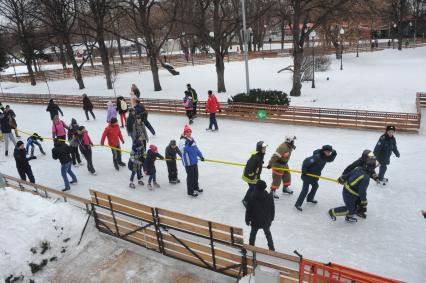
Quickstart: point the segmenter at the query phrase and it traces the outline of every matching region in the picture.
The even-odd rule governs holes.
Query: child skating
[[[151,144],[147,153],[146,158],[144,162],[144,171],[146,175],[149,175],[148,184],[148,188],[152,190],[152,185],[157,188],[160,188],[160,185],[157,183],[156,178],[156,173],[155,162],[157,158],[161,159],[165,159],[162,155],[158,153],[158,149],[156,145]]]

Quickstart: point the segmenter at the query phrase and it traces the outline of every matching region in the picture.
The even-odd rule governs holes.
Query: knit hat
[[[21,141],[18,141],[16,144],[17,147],[19,147],[25,143]]]
[[[391,125],[390,125],[386,127],[386,132],[391,131],[396,131],[396,130],[395,126]]]
[[[322,148],[323,151],[333,151],[333,149],[331,145],[324,145]]]
[[[153,144],[152,143],[149,147],[149,149],[153,152],[157,152],[158,150],[157,146]]]
[[[110,123],[113,124],[117,123],[118,122],[117,118],[113,117],[112,119],[111,117]]]
[[[184,129],[183,134],[186,135],[190,133],[192,133],[192,129],[187,125],[185,125]]]
[[[169,144],[171,146],[176,146],[176,140],[171,140]]]
[[[266,182],[262,180],[258,180],[256,184],[256,189],[260,190],[264,190],[268,187],[267,186]]]

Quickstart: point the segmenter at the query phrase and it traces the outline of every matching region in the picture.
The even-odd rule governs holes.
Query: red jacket
[[[206,112],[211,113],[216,113],[221,107],[218,101],[215,96],[216,95],[212,95],[214,94],[210,95],[206,103]]]
[[[124,142],[123,138],[119,125],[117,124],[109,124],[105,129],[102,136],[101,140],[101,144],[104,145],[105,139],[106,137],[108,140],[108,142],[109,146],[116,147],[120,145],[120,139],[123,144]]]

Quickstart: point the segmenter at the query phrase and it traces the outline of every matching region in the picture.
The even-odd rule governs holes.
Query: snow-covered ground
[[[87,215],[80,209],[53,199],[44,199],[40,197],[6,188],[0,190],[0,214],[4,228],[0,234],[0,280],[4,280],[10,276],[17,277],[23,276],[23,280],[18,282],[30,282],[30,278],[36,282],[165,282],[170,283],[183,282],[234,282],[226,277],[149,251],[143,248],[139,248],[121,241],[116,241],[98,232],[94,226],[94,220],[90,221],[81,243],[77,246]],[[40,264],[45,258],[48,262],[46,266],[40,271],[33,274],[29,265],[31,263]],[[41,242],[48,242],[49,248],[42,254]]]
[[[355,54],[344,54],[343,63],[344,70],[340,71],[340,61],[331,56],[332,64],[329,71],[315,74],[316,88],[312,90],[310,82],[303,83],[302,97],[292,97],[291,105],[302,106],[405,112],[415,112],[415,92],[426,90],[426,81],[422,76],[426,71],[426,47],[412,49],[405,49],[401,51],[391,49],[378,52],[366,53],[361,53],[358,59]],[[180,76],[173,76],[165,70],[160,70],[160,78],[163,90],[159,92],[154,92],[151,72],[139,72],[119,74],[115,83],[117,95],[129,96],[131,83],[136,83],[141,90],[142,97],[153,98],[181,99],[187,83],[191,83],[199,94],[201,100],[206,100],[209,88],[215,90],[217,81],[214,64],[179,68]],[[291,57],[282,58],[250,60],[250,88],[275,89],[282,90],[287,93],[291,90],[292,78],[292,73],[286,70],[278,75],[277,71],[293,64]],[[80,95],[84,93],[91,95],[114,96],[114,90],[107,90],[103,76],[83,78],[87,89],[79,90],[75,80],[53,81],[48,83],[53,94],[71,94]],[[225,78],[227,93],[217,94],[218,99],[225,102],[228,97],[245,91],[245,71],[243,62],[231,62],[225,64]],[[48,94],[47,85],[43,81],[34,87],[27,84],[19,84],[8,82],[2,82],[3,92],[43,93]]]
[[[276,203],[276,218],[271,228],[277,250],[290,254],[295,248],[306,257],[326,262],[332,261],[375,273],[411,282],[424,282],[426,271],[424,264],[426,260],[424,236],[426,232],[426,223],[419,211],[426,208],[426,194],[422,179],[426,165],[424,145],[426,132],[424,122],[419,135],[397,133],[397,141],[401,155],[400,159],[392,158],[387,175],[390,181],[387,187],[379,187],[372,181],[368,191],[368,219],[362,219],[355,225],[348,224],[341,218],[336,222],[331,222],[326,212],[330,208],[342,205],[341,186],[327,181],[320,181],[320,188],[317,194],[318,205],[305,204],[303,213],[296,211],[294,205],[302,185],[299,175],[293,173],[294,196],[283,195]],[[189,198],[186,194],[184,167],[178,163],[179,174],[182,184],[168,185],[166,165],[161,161],[157,162],[157,178],[161,188],[150,191],[145,186],[138,186],[135,191],[128,187],[130,172],[124,167],[117,173],[113,167],[110,149],[94,147],[94,167],[99,175],[93,177],[84,166],[74,169],[78,178],[78,184],[72,186],[71,193],[84,197],[89,197],[88,189],[94,189],[150,205],[173,210],[187,214],[244,228],[245,239],[248,243],[249,229],[244,222],[244,207],[240,204],[248,186],[240,179],[244,168],[213,163],[200,163],[200,183],[205,192],[197,199]],[[331,144],[338,152],[335,162],[326,165],[322,175],[337,178],[346,166],[361,155],[363,149],[373,149],[380,133],[366,131],[248,122],[219,119],[220,132],[206,133],[208,119],[198,117],[193,126],[193,134],[201,150],[207,159],[225,160],[245,163],[254,149],[257,141],[262,140],[269,144],[265,160],[268,161],[271,155],[287,134],[297,135],[297,148],[290,161],[290,168],[300,169],[303,160],[324,144]],[[187,120],[184,116],[163,115],[150,113],[150,120],[158,135],[150,138],[150,143],[156,144],[162,154],[171,139],[178,139]],[[21,105],[15,103],[12,107],[17,115],[18,126],[24,130],[50,136],[51,126],[49,116],[45,111],[45,106]],[[46,140],[43,144],[48,155],[40,156],[36,148],[38,159],[31,162],[36,182],[61,190],[64,186],[60,173],[60,163],[51,158],[50,150],[53,144]],[[98,144],[105,124],[106,111],[96,110],[97,121],[85,122],[83,110],[75,108],[63,108],[67,124],[73,117],[86,126],[94,142]],[[13,156],[4,157],[4,143],[0,143],[0,168],[3,173],[18,177]],[[260,231],[256,244],[266,248],[265,238]],[[271,183],[271,172],[265,169],[261,177]],[[123,149],[131,149],[131,140],[126,136]],[[124,153],[124,162],[129,156]]]

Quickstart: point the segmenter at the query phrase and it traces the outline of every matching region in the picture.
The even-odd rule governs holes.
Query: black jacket
[[[182,156],[181,152],[177,146],[173,149],[170,144],[166,147],[165,154],[165,158],[168,159],[176,160],[178,154],[181,158]]]
[[[302,175],[301,177],[303,181],[309,181],[318,180],[318,178],[311,177],[304,174],[312,174],[316,175],[321,176],[322,171],[326,164],[327,163],[334,161],[337,155],[337,151],[333,150],[331,155],[330,156],[326,156],[321,148],[317,150],[315,150],[312,156],[307,158],[303,161],[302,168]]]
[[[343,175],[347,174],[354,170],[355,168],[360,167],[364,167],[366,159],[365,161],[362,157],[357,160],[353,162],[353,163],[346,167],[342,174]],[[378,176],[375,171],[371,171],[369,176],[374,180],[378,180]]]
[[[379,140],[376,145],[374,150],[374,154],[379,162],[388,165],[390,162],[390,157],[392,153],[393,152],[397,157],[401,156],[397,148],[396,141],[395,137],[390,137],[386,134],[383,134],[379,139]]]
[[[246,182],[250,184],[256,184],[258,179],[260,179],[261,171],[262,173],[262,168],[264,161],[264,154],[261,153],[263,152],[255,151],[257,152],[253,152],[251,156],[247,162],[245,167],[244,170],[242,179]]]
[[[36,133],[34,133],[34,134],[27,138],[27,142],[28,141],[31,139],[32,141],[36,141],[38,140],[42,142],[43,142],[43,138]]]
[[[270,227],[273,220],[275,216],[275,209],[273,197],[265,190],[256,188],[252,196],[249,200],[247,205],[245,219],[246,223],[251,223],[252,228],[266,228]]]
[[[369,185],[369,181],[370,179],[366,169],[362,167],[358,167],[348,173],[341,176],[344,182],[344,189],[354,197],[359,198],[363,204],[367,204],[367,189]]]
[[[22,150],[17,147],[15,147],[14,152],[14,156],[16,163],[16,167],[20,169],[25,169],[29,167],[30,167],[29,162],[29,160],[31,160],[35,158],[27,157],[27,153],[25,149],[22,149]]]
[[[56,104],[51,100],[50,100],[46,110],[46,112],[49,112],[51,117],[51,121],[57,115],[59,115],[59,112],[63,117],[63,113],[62,111],[57,104]]]
[[[72,161],[71,154],[71,149],[68,145],[64,143],[62,143],[55,145],[55,146],[52,150],[52,156],[55,160],[59,159],[60,163],[63,165],[67,163]]]
[[[93,110],[94,107],[88,96],[84,96],[83,99],[83,109],[88,111]]]
[[[0,117],[1,129],[2,133],[11,133],[11,129],[8,116],[1,114]]]
[[[147,175],[151,175],[156,172],[155,163],[156,158],[163,159],[165,158],[160,154],[158,152],[156,153],[150,150],[148,150],[147,153],[143,166],[144,170],[144,172],[145,170]]]

